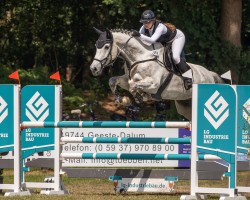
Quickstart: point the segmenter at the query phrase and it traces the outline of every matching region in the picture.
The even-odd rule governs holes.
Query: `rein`
[[[127,66],[127,68],[129,72],[129,79],[131,79],[131,73],[130,73],[134,66],[138,64],[150,61],[154,61],[157,60],[157,57],[153,57],[155,58],[143,60],[134,62],[131,66]]]
[[[129,79],[131,79],[131,73],[130,73],[134,66],[136,66],[138,64],[150,61],[157,61],[162,64],[164,64],[160,61],[156,59],[158,58],[156,56],[153,58],[139,61],[135,61],[131,66],[126,65],[129,73]],[[133,36],[131,36],[125,43],[121,48],[122,51],[124,51],[124,49],[125,49],[127,45],[131,38],[132,40]],[[114,63],[113,61],[112,65]],[[120,55],[120,50],[119,53]]]
[[[124,53],[126,48],[128,44],[128,43],[133,37],[132,35],[124,44],[121,48],[117,47],[118,51],[118,52],[114,59],[112,59],[112,52],[111,54],[113,47],[113,38],[111,42],[108,42],[111,44],[111,48],[110,49],[107,57],[101,60],[96,58],[92,59],[98,61],[101,65],[101,69],[103,69],[108,66],[112,66],[121,53],[121,51],[124,51]],[[129,66],[127,64],[127,68],[129,73],[129,79],[131,79],[131,71],[133,68],[135,66],[141,63],[152,61],[156,61],[163,65],[165,65],[162,62],[157,59],[157,56],[156,56],[153,58],[148,59],[137,61],[136,61]],[[110,61],[110,63],[106,63],[109,61]]]

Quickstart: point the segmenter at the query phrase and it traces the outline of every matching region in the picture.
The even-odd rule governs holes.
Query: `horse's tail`
[[[214,79],[214,83],[225,83],[225,81],[216,73],[211,71],[212,74]]]

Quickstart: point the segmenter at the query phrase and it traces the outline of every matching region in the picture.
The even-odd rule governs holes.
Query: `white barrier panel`
[[[110,153],[138,153],[153,154],[157,153],[176,154],[190,154],[191,150],[190,148],[190,144],[114,144],[104,143],[106,144],[67,143],[62,146],[62,153],[89,153],[93,152]],[[185,129],[169,128],[159,128],[155,129],[141,128],[140,129],[136,128],[117,128],[113,129],[107,128],[98,129],[94,128],[86,128],[82,129],[74,128],[64,128],[62,131],[62,136],[65,137],[120,137],[143,138],[157,138],[166,137],[181,138],[190,137],[190,131]],[[85,159],[72,159],[64,159],[62,165],[64,167],[160,167],[164,166],[173,167],[190,167],[190,161],[180,160],[126,160],[104,159],[93,159],[89,160]]]
[[[110,153],[142,153],[153,154],[157,153],[162,154],[191,154],[190,144],[111,144],[107,143],[103,144],[77,143],[67,143],[62,146],[62,153],[82,153],[84,152],[89,153],[93,152]],[[141,128],[142,129],[134,128],[118,128],[114,129],[106,128],[99,129],[95,128],[63,128],[62,131],[62,137],[118,137],[141,138],[163,138],[167,137],[178,138],[190,138],[191,132],[185,129],[169,128],[159,128],[155,129]],[[90,159],[92,160],[84,159],[72,159],[64,159],[62,165],[64,167],[160,167],[164,166],[173,167],[190,167],[190,161],[186,160],[127,160],[105,159]],[[28,157],[29,160],[40,158],[54,158],[54,150],[50,151],[45,151],[41,156],[36,153]],[[14,158],[10,155],[6,155],[4,159],[9,159]]]

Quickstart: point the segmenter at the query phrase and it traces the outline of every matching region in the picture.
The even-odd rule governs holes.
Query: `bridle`
[[[125,49],[127,45],[131,38],[133,38],[133,36],[131,36],[124,44],[121,48],[121,49],[117,47],[117,53],[113,60],[112,58],[112,54],[113,44],[113,39],[107,42],[106,41],[104,45],[108,43],[110,43],[111,47],[109,50],[108,56],[101,60],[96,58],[92,59],[97,61],[101,63],[101,67],[102,71],[104,68],[109,66],[113,66],[113,65],[119,56],[121,52],[121,50]]]
[[[110,43],[111,47],[109,50],[108,56],[101,60],[96,58],[92,59],[95,60],[99,62],[100,62],[101,66],[102,69],[107,66],[109,65],[109,63],[107,64],[106,65],[107,61],[111,60],[112,62],[112,55],[111,51],[112,53],[113,44],[113,40],[109,41],[111,42],[107,42],[104,44]]]
[[[126,49],[127,46],[129,41],[134,37],[132,36],[130,36],[128,40],[127,40],[121,48],[117,47],[117,53],[113,60],[112,56],[113,42],[113,38],[109,40],[105,41],[105,44],[104,42],[103,46],[108,43],[110,43],[111,47],[109,50],[108,56],[101,60],[96,58],[92,59],[100,62],[101,66],[101,70],[103,70],[105,67],[112,66],[121,53],[122,50],[123,52],[125,48]],[[157,59],[157,57],[155,57],[153,58],[147,59],[139,61],[135,61],[134,63],[129,66],[127,66],[129,73],[129,78],[131,78],[130,76],[130,72],[132,68],[138,64],[150,61],[156,61],[162,64],[163,64],[162,62]]]

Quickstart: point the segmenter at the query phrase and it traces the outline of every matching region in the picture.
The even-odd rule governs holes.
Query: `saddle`
[[[174,63],[172,55],[172,45],[168,43],[166,43],[165,42],[164,47],[163,64],[168,71],[170,72],[161,85],[158,90],[155,94],[151,94],[151,97],[158,101],[162,100],[161,94],[170,82],[174,74],[182,78],[184,86],[186,90],[190,89],[190,85],[186,83],[186,79],[188,78],[182,76],[182,74],[180,70]],[[143,97],[137,92],[135,96],[135,100],[136,98],[138,102],[143,102]],[[184,50],[181,55],[181,59],[185,59],[185,57]]]
[[[163,63],[166,69],[171,72],[178,76],[182,77],[181,72],[179,69],[174,63],[172,55],[173,55],[172,50],[172,45],[170,44],[164,44],[164,48]],[[185,59],[185,56],[184,51],[182,51],[181,56],[182,59]]]
[[[170,72],[161,85],[158,90],[155,94],[151,94],[151,97],[158,101],[162,100],[161,94],[170,82],[174,74],[178,76],[182,79],[185,89],[188,90],[191,88],[191,87],[188,80],[188,83],[187,80],[188,78],[182,76],[182,74],[179,68],[174,63],[172,55],[173,55],[172,51],[172,47],[171,43],[164,43],[163,46],[164,46],[163,61],[162,63],[169,72]],[[137,101],[142,103],[143,101],[143,97],[137,92],[135,96],[135,99],[137,99]],[[185,55],[183,50],[181,54],[181,59],[185,60]],[[190,68],[189,65],[188,67]]]
[[[165,42],[164,47],[163,63],[165,67],[170,73],[169,74],[161,85],[156,93],[157,94],[151,94],[152,98],[159,100],[162,100],[161,95],[164,90],[167,86],[171,80],[174,74],[182,78],[184,85],[184,86],[186,90],[190,89],[190,88],[186,83],[186,78],[182,76],[182,74],[180,70],[174,63],[172,55],[172,45],[170,44],[166,44]],[[181,59],[185,59],[184,50],[181,55]]]

